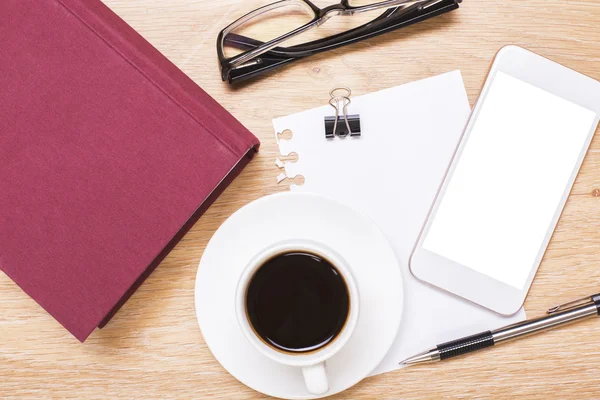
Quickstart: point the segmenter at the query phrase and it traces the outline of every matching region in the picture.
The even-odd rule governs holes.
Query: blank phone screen
[[[448,182],[423,243],[423,248],[508,285],[523,290],[540,251],[560,209],[564,198],[570,189],[569,182],[575,173],[596,118],[596,113],[502,72],[497,71],[487,95]]]

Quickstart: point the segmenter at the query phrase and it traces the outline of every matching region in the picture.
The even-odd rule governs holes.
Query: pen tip
[[[400,362],[399,365],[406,366],[423,363],[426,362],[430,362],[434,360],[432,356],[432,352],[431,350],[416,355],[408,358]]]
[[[415,363],[411,360],[415,357],[410,357],[410,358],[400,361],[399,364],[401,366],[409,366]]]

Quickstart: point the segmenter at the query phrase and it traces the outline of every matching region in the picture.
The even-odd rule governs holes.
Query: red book
[[[104,326],[115,313],[254,155],[259,145],[258,140],[214,100],[99,0],[2,0],[0,4],[0,180],[0,268],[77,338],[83,342],[95,328]]]

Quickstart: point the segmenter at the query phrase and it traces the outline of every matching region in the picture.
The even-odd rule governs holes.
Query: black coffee
[[[343,328],[349,313],[349,295],[346,283],[336,268],[327,260],[316,255],[298,252],[291,252],[274,257],[261,266],[252,278],[247,291],[246,304],[249,319],[255,331],[265,342],[282,351],[296,353],[309,352],[323,347],[334,340]]]

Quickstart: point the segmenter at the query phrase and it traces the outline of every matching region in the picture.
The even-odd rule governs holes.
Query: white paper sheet
[[[406,299],[402,323],[397,339],[383,362],[372,374],[378,374],[400,368],[399,361],[438,344],[482,331],[496,328],[525,319],[524,309],[512,317],[504,317],[418,281],[411,275],[408,265],[409,256],[423,225],[470,114],[470,109],[460,70],[359,97],[352,97],[349,114],[360,114],[362,134],[360,139],[353,138],[325,140],[323,118],[334,114],[333,108],[326,106],[273,120],[281,155],[287,155],[295,151],[299,157],[296,163],[285,162],[285,175],[291,179],[301,174],[306,178],[303,186],[291,185],[291,191],[318,193],[354,207],[372,218],[387,236],[394,248],[402,269]],[[286,130],[292,131],[292,140],[280,140],[278,134]]]

